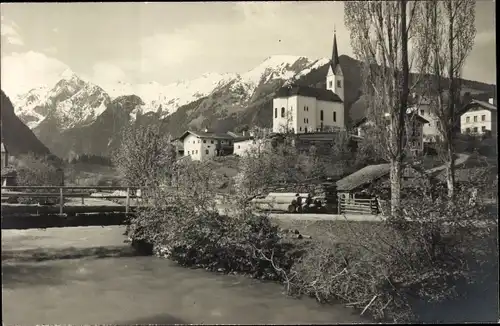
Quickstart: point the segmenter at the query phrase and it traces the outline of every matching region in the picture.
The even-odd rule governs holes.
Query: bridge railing
[[[59,198],[59,213],[61,216],[64,212],[64,206],[65,198],[82,198],[82,205],[85,205],[85,198],[102,199],[126,199],[125,206],[125,213],[128,214],[131,208],[130,199],[142,198],[137,193],[138,187],[123,187],[101,186],[1,186],[1,192],[2,202],[4,198],[16,197],[33,198]],[[125,195],[117,195],[113,193],[117,191],[124,191]],[[98,192],[99,196],[92,196]],[[111,192],[108,194],[102,192],[102,191]],[[45,190],[47,192],[40,192]]]

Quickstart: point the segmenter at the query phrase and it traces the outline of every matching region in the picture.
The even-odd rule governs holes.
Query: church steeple
[[[336,35],[336,31],[334,28],[333,50],[332,52],[331,65],[332,69],[335,73],[336,69],[336,68],[339,63],[339,59],[337,45]]]
[[[338,95],[344,101],[344,79],[342,70],[339,59],[337,44],[336,34],[336,30],[334,30],[333,46],[332,57],[330,61],[330,66],[326,77],[326,81],[327,89]]]

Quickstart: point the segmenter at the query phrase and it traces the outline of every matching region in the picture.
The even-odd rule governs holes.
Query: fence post
[[[129,212],[129,208],[130,196],[129,195],[130,189],[131,188],[127,187],[126,203],[126,212],[127,216]]]
[[[64,198],[63,197],[63,189],[61,186],[60,191],[60,209],[59,214],[62,215],[63,213]]]

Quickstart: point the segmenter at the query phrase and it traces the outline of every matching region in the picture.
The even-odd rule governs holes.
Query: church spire
[[[337,45],[336,34],[336,30],[334,27],[334,31],[333,48],[331,62],[331,66],[334,72],[339,63],[339,59]]]

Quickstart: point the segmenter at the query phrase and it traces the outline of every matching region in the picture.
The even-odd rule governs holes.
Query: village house
[[[263,149],[270,144],[270,138],[259,138],[254,136],[253,134],[249,135],[243,134],[245,135],[235,138],[234,143],[234,155],[242,156],[251,151],[255,149]]]
[[[491,97],[488,102],[474,99],[470,103],[466,108],[460,117],[460,123],[461,133],[465,134],[481,136],[490,136],[496,138],[497,134],[497,112],[496,101]]]
[[[326,89],[315,88],[311,87],[293,85],[289,85],[280,89],[273,100],[273,133],[281,133],[290,132],[295,134],[310,133],[321,131],[330,130],[345,129],[344,112],[344,79],[339,59],[337,47],[336,35],[334,34],[332,59],[331,59],[328,72],[326,78]]]
[[[336,186],[339,203],[339,214],[346,213],[346,212],[371,214],[384,211],[388,208],[384,205],[390,197],[390,164],[384,163],[367,166],[337,181]],[[402,173],[402,196],[409,195],[415,191],[421,191],[426,188],[430,190],[431,183],[433,179],[418,168],[410,165],[404,165]],[[426,178],[422,178],[425,174]]]
[[[235,137],[227,133],[222,133],[210,132],[207,128],[203,131],[187,131],[177,139],[183,143],[183,150],[184,156],[190,156],[192,160],[196,160],[201,161],[211,157],[228,155],[233,153],[234,147],[233,141]]]

